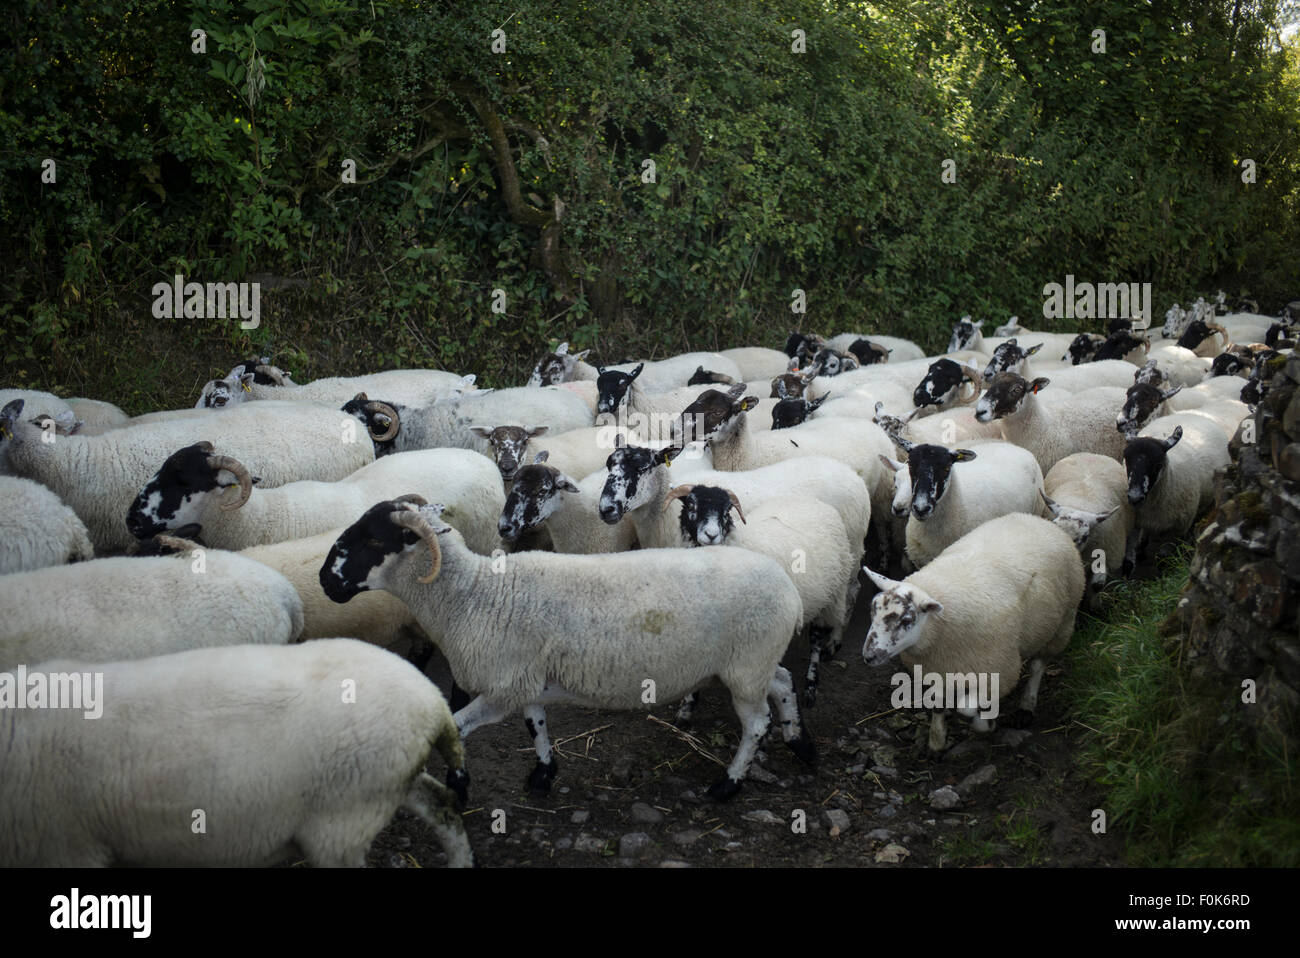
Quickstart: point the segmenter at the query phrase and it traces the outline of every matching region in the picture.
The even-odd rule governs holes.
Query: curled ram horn
[[[365,412],[383,415],[389,419],[389,428],[381,433],[377,433],[372,427],[368,426],[372,439],[379,442],[389,441],[399,433],[401,424],[399,415],[393,406],[378,400],[364,401],[362,408]]]
[[[259,364],[252,369],[256,373],[260,373],[272,379],[275,384],[282,386],[288,384],[286,375],[277,367],[264,364]]]
[[[192,540],[182,537],[159,534],[154,537],[155,541],[161,546],[174,550],[178,554],[190,553],[203,548],[200,544]]]
[[[690,494],[694,488],[694,484],[682,484],[671,489],[666,495],[665,500],[661,508],[661,513],[667,510],[671,502],[676,499],[684,497]]]
[[[240,487],[240,495],[237,500],[221,504],[223,511],[230,511],[240,508],[247,502],[251,495],[253,480],[246,467],[237,460],[231,457],[216,455],[209,455],[207,461],[208,467],[219,470],[226,470],[234,475]]]
[[[739,517],[742,523],[747,524],[738,498],[734,492],[728,489],[726,490],[732,505]]]
[[[437,536],[429,522],[415,509],[398,509],[391,514],[391,519],[395,525],[412,531],[422,539],[430,551],[431,565],[429,572],[416,580],[423,584],[432,583],[440,574],[442,559],[440,547],[437,540]],[[418,506],[426,503],[420,496],[409,495],[399,497],[392,502],[396,503],[408,503]]]

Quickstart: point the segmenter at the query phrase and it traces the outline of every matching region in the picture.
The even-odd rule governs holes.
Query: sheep
[[[819,418],[842,418],[875,419],[876,407],[882,405],[889,408],[912,408],[912,388],[886,383],[874,386],[859,386],[846,390],[841,389],[840,384],[836,384],[835,395],[829,399],[820,413]],[[958,413],[958,408],[944,410],[945,415]]]
[[[544,355],[537,363],[526,385],[531,388],[546,385],[557,385],[574,380],[577,365],[589,354],[590,350],[586,350],[576,353],[569,353],[569,342],[560,343],[554,352]]]
[[[641,370],[639,365],[630,372],[603,370],[598,385],[601,394],[598,406],[597,424],[607,426],[616,424],[627,429],[643,441],[671,440],[678,435],[677,429],[683,416],[708,394],[722,392],[718,390],[701,391],[698,387],[686,387],[652,395],[641,388],[638,380]],[[775,400],[755,401],[767,410],[767,416],[775,405]],[[743,389],[743,384],[737,384],[730,389]],[[769,428],[766,423],[760,428]]]
[[[95,554],[86,527],[73,511],[45,486],[25,478],[0,476],[0,575],[34,570],[50,566],[91,559]]]
[[[687,382],[688,386],[719,384],[731,385],[735,381],[732,377],[719,373],[704,369],[704,366],[699,366]]]
[[[1215,377],[1208,380],[1180,390],[1176,396],[1168,400],[1169,409],[1174,412],[1185,411],[1209,404],[1227,400],[1239,400],[1243,386],[1242,380],[1237,377]]]
[[[990,355],[997,343],[989,344],[982,335],[983,320],[973,321],[970,315],[964,315],[954,326],[946,352],[955,352],[961,350],[971,350]]]
[[[1133,511],[1127,500],[1127,482],[1124,466],[1117,460],[1091,453],[1077,453],[1060,460],[1045,477],[1043,498],[1054,523],[1070,535],[1081,555],[1088,583],[1088,601],[1105,586],[1107,578],[1122,573],[1127,539],[1134,525]]]
[[[1113,387],[1125,389],[1134,382],[1135,368],[1133,364],[1122,360],[1103,360],[1074,366],[1064,365],[1044,370],[1041,366],[1036,370],[1037,375],[1045,372],[1051,378],[1054,391],[1058,393],[1078,393],[1100,387]],[[1031,377],[1021,376],[1027,380]]]
[[[828,393],[815,400],[811,401],[801,398],[783,399],[778,402],[772,413],[772,430],[791,428],[805,422],[826,400]]]
[[[111,403],[85,398],[72,398],[65,401],[77,420],[83,423],[82,432],[87,428],[96,428],[105,429],[125,425],[130,419],[124,411]],[[0,406],[4,406],[4,401],[0,400]]]
[[[862,651],[868,666],[880,666],[897,655],[905,666],[949,677],[964,677],[967,693],[948,705],[975,719],[975,730],[987,730],[986,716],[977,716],[970,693],[978,678],[987,675],[990,686],[1002,698],[1016,689],[1024,659],[1030,660],[1030,673],[1020,704],[1022,714],[1016,724],[1027,724],[1035,710],[1046,658],[1063,652],[1073,634],[1077,610],[1084,591],[1084,573],[1071,537],[1048,521],[1034,515],[1014,514],[991,519],[947,547],[933,562],[898,582],[864,568],[881,592],[873,598],[871,624]],[[941,751],[946,744],[943,711],[933,713],[928,744],[931,751]]]
[[[1205,375],[1202,381],[1225,376],[1235,376],[1239,378],[1248,378],[1253,366],[1253,355],[1243,356],[1232,348],[1213,358],[1209,371]]]
[[[549,452],[549,463],[567,473],[582,478],[602,468],[613,446],[614,437],[618,431],[607,426],[593,426],[550,435],[547,426],[532,426],[502,425],[497,427],[476,426],[470,427],[473,432],[488,441],[494,459],[503,480],[511,483],[519,469],[543,449]]]
[[[1060,359],[1062,364],[1077,365],[1095,361],[1097,352],[1106,341],[1107,337],[1096,334],[1084,333],[1078,333]]]
[[[486,456],[464,449],[434,449],[389,455],[336,482],[300,481],[272,489],[255,489],[248,469],[234,457],[216,454],[211,443],[202,442],[175,451],[138,493],[126,516],[126,526],[139,539],[191,523],[201,523],[207,543],[212,547],[232,550],[302,538],[336,527],[372,503],[408,489],[445,498],[448,519],[461,530],[471,548],[487,554],[496,544],[496,521],[505,499],[497,468]]]
[[[846,587],[856,576],[859,551],[848,551],[845,531],[836,509],[813,498],[784,502],[769,501],[753,506],[747,519],[736,494],[725,488],[688,483],[670,490],[664,504],[679,499],[681,542],[687,547],[729,545],[767,555],[779,562],[798,590],[803,606],[802,625],[809,630],[810,659],[805,678],[803,701],[806,708],[814,707],[819,679],[819,663],[823,653],[831,657],[839,647],[851,613],[846,600]],[[678,713],[678,726],[690,721],[693,695]],[[734,509],[742,524],[736,528],[729,514]]]
[[[1139,430],[1154,417],[1168,414],[1172,409],[1168,402],[1185,387],[1175,387],[1169,390],[1143,383],[1136,383],[1126,391],[1126,396],[1121,410],[1116,417],[1116,429],[1128,439],[1135,438]]]
[[[1223,326],[1209,322],[1205,319],[1195,319],[1186,326],[1177,341],[1177,346],[1190,350],[1198,356],[1211,359],[1230,344],[1228,333]]]
[[[872,498],[873,509],[880,509],[886,504],[891,485],[879,461],[879,455],[891,452],[892,447],[884,431],[873,423],[863,419],[816,419],[792,428],[758,434],[751,430],[746,412],[756,404],[754,397],[733,398],[729,412],[708,435],[708,445],[712,455],[713,469],[720,472],[734,472],[752,470],[778,462],[805,457],[829,458],[845,463],[861,478]]]
[[[593,367],[585,363],[579,363],[574,377],[580,379],[599,380],[600,375],[605,372],[631,373],[636,368],[641,379],[640,388],[650,393],[665,392],[686,386],[690,378],[697,368],[701,366],[713,372],[728,376],[735,382],[744,380],[738,365],[719,353],[703,352],[692,352],[657,361],[639,361],[606,366]]]
[[[1004,439],[1031,451],[1044,474],[1063,458],[1075,452],[1093,452],[1119,459],[1123,447],[1123,436],[1114,429],[1115,410],[1122,408],[1127,393],[1121,388],[1103,387],[1076,394],[1061,402],[1044,404],[1037,394],[1055,380],[1040,377],[1030,382],[1014,374],[1005,373],[997,376],[976,405],[975,418],[981,422],[1000,421]]]
[[[915,444],[899,437],[894,440],[908,455],[907,464],[912,490],[905,549],[907,557],[918,569],[935,559],[943,550],[977,526],[991,518],[1016,512],[1040,515],[1043,508],[1038,495],[1043,485],[1043,475],[1032,454],[1013,444],[990,441],[978,446],[978,454],[971,449],[951,450],[941,445]],[[882,465],[888,465],[888,457],[881,456]],[[894,491],[892,481],[889,490],[892,499]]]
[[[807,398],[811,399],[823,394],[810,389],[820,372],[820,367],[813,365],[800,371],[783,373],[771,379],[771,389],[770,398],[780,399],[801,398],[807,394]]]
[[[593,419],[589,405],[573,391],[558,386],[544,386],[539,388],[522,387],[448,395],[425,406],[415,407],[392,401],[367,399],[365,394],[354,397],[341,407],[344,412],[365,424],[376,444],[376,455],[383,456],[396,452],[432,449],[440,447],[469,448],[488,456],[489,444],[470,430],[469,426],[499,423],[542,423],[557,433],[593,426]]]
[[[0,669],[62,656],[101,661],[133,659],[199,647],[251,643],[283,644],[296,639],[303,629],[303,604],[288,579],[251,559],[214,550],[194,557],[107,558],[7,575],[0,593]]]
[[[857,333],[844,333],[831,338],[827,344],[837,352],[848,352],[850,347],[859,340],[866,339],[878,346],[889,351],[890,364],[913,360],[921,360],[925,358],[925,353],[914,341],[891,336]]]
[[[298,403],[258,402],[195,421],[188,420],[113,430],[102,435],[57,437],[52,443],[41,439],[49,434],[38,424],[21,420],[21,401],[0,409],[0,450],[16,473],[40,481],[54,491],[86,524],[93,546],[100,551],[125,548],[134,539],[123,521],[130,504],[164,459],[174,451],[199,440],[210,441],[246,465],[266,489],[297,480],[335,481],[374,461],[372,443],[356,440],[353,422],[335,410]]]
[[[303,384],[293,384],[276,367],[257,367],[284,384],[266,386],[246,378],[251,371],[238,366],[223,380],[213,380],[206,384],[196,406],[206,406],[221,394],[215,383],[238,381],[238,387],[230,390],[227,397],[230,405],[255,400],[292,400],[313,402],[337,407],[360,391],[383,396],[387,402],[413,406],[423,405],[463,385],[464,377],[454,373],[436,370],[410,369],[393,370],[353,377],[330,377]]]
[[[68,402],[48,392],[18,389],[0,389],[0,408],[4,408],[15,400],[22,400],[29,417],[47,416],[54,418],[77,419]]]
[[[1078,337],[1077,333],[1057,333],[1029,330],[1018,324],[1014,321],[997,328],[993,338],[984,338],[982,350],[989,356],[998,344],[1014,337],[1023,343],[1042,344],[1045,356],[1058,356],[1067,352]],[[1049,368],[1053,366],[1053,361],[1045,359],[1044,364]],[[1061,359],[1062,364],[1069,361]]]
[[[1127,568],[1133,568],[1147,539],[1153,535],[1184,535],[1190,530],[1197,516],[1214,501],[1214,472],[1230,463],[1227,435],[1211,421],[1186,413],[1177,413],[1154,420],[1126,445],[1123,454],[1128,484],[1128,502],[1136,509],[1134,533],[1129,537],[1125,560]]]
[[[1219,427],[1227,437],[1232,438],[1236,433],[1242,422],[1250,413],[1249,406],[1240,400],[1228,399],[1214,402],[1209,402],[1184,412],[1188,415],[1204,417]]]
[[[828,340],[816,334],[807,334],[799,332],[791,332],[785,345],[784,352],[794,365],[811,362],[814,355],[819,351],[829,346]]]
[[[722,350],[720,354],[734,363],[741,372],[741,379],[745,381],[770,379],[783,374],[787,369],[788,357],[781,351],[763,347],[741,347],[732,349]]]
[[[330,598],[343,603],[364,589],[385,589],[406,603],[430,632],[442,633],[441,647],[459,684],[480,694],[454,716],[462,737],[522,709],[539,760],[527,781],[532,790],[548,791],[558,768],[546,729],[544,705],[563,702],[618,709],[644,708],[647,680],[653,683],[655,699],[681,698],[717,676],[730,692],[744,735],[725,777],[712,786],[709,795],[722,801],[737,794],[770,719],[765,698],[776,703],[785,743],[805,762],[812,763],[817,753],[800,715],[790,674],[778,664],[803,614],[798,592],[776,560],[741,549],[707,553],[678,550],[650,550],[596,557],[529,552],[512,555],[498,574],[492,570],[493,560],[468,551],[458,533],[439,519],[440,507],[409,499],[376,504],[339,537],[321,569],[321,584]],[[429,550],[406,543],[410,532]]]
[[[840,352],[828,347],[818,352],[813,359],[813,365],[820,368],[820,375],[830,378],[861,367],[856,355],[846,352]]]
[[[1012,337],[993,349],[991,357],[982,374],[983,381],[987,384],[999,373],[1010,372],[1029,378],[1029,358],[1044,348],[1042,342],[1028,347],[1020,347],[1017,338]]]
[[[370,842],[402,806],[430,825],[453,867],[470,867],[473,855],[456,806],[466,799],[465,752],[447,704],[435,686],[396,656],[352,639],[331,639],[293,647],[246,646],[197,650],[107,665],[61,660],[41,664],[48,674],[101,675],[102,721],[85,721],[80,711],[61,709],[0,710],[0,735],[8,744],[5,775],[0,776],[0,865],[8,867],[207,866],[269,865],[300,855],[315,867],[364,866]],[[434,747],[448,764],[447,787],[424,772]],[[210,831],[196,837],[192,828],[196,804],[208,815]]]
[[[850,550],[860,553],[872,516],[872,499],[861,478],[843,462],[815,456],[782,462],[740,473],[701,469],[687,476],[695,483],[727,486],[746,501],[756,504],[770,498],[799,496],[818,499],[836,508],[844,525]],[[608,471],[599,500],[600,519],[611,526],[628,517],[636,529],[637,540],[642,548],[661,548],[675,546],[680,539],[678,510],[664,508],[670,485],[668,470],[680,451],[676,446],[657,450],[619,443],[607,462]]]
[[[890,415],[884,411],[884,404],[877,402],[871,419],[890,436],[901,435],[917,443],[949,445],[976,439],[1002,439],[1001,427],[996,423],[982,423],[975,419],[975,410],[969,406],[946,410],[941,414],[917,418],[918,408],[902,418]],[[834,414],[834,407],[832,403],[821,418]]]
[[[545,524],[554,552],[584,554],[628,551],[637,543],[636,528],[632,523],[607,524],[599,517],[598,504],[608,474],[602,469],[577,482],[556,468],[547,464],[547,451],[536,455],[533,462],[519,469],[498,521],[498,533],[505,544],[517,548]],[[575,496],[561,496],[570,492]]]
[[[920,409],[928,407],[945,408],[954,404],[964,404],[972,401],[980,394],[976,368],[963,365],[946,358],[941,358],[931,363],[925,375],[914,389],[912,399],[914,406]],[[971,387],[970,393],[963,396],[961,391],[968,383]]]
[[[1121,328],[1110,334],[1093,355],[1093,362],[1101,362],[1111,360],[1121,360],[1136,365],[1141,365],[1145,362],[1150,350],[1150,343],[1147,338],[1138,336],[1130,329]]]
[[[866,339],[858,339],[848,346],[847,352],[857,359],[858,363],[863,366],[888,362],[893,350],[879,344]]]

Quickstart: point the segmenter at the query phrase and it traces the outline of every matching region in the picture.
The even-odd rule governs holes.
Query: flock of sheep
[[[738,792],[775,712],[782,739],[803,763],[817,759],[803,713],[816,703],[820,661],[840,647],[865,573],[876,593],[863,658],[948,675],[993,675],[1004,698],[1030,663],[1019,706],[1032,714],[1046,660],[1069,644],[1077,609],[1115,576],[1130,573],[1153,538],[1186,535],[1213,499],[1214,474],[1291,341],[1292,302],[1278,320],[1221,303],[1171,309],[1160,338],[1121,320],[1102,332],[1040,333],[1011,324],[990,336],[964,316],[941,357],[889,336],[791,334],[784,350],[749,347],[598,368],[563,345],[540,360],[527,386],[487,390],[455,372],[405,370],[297,384],[267,358],[249,359],[205,386],[195,408],[128,417],[109,403],[0,389],[0,836],[0,865],[270,864],[297,853],[315,865],[356,865],[400,805],[434,827],[452,866],[473,862],[459,810],[469,787],[463,736],[522,712],[537,755],[527,784],[545,792],[559,770],[544,713],[552,702],[630,710],[673,701],[686,725],[700,691],[717,679],[728,691],[742,730],[737,751],[709,794],[722,801]],[[422,671],[436,646],[454,674],[452,709]],[[809,649],[801,690],[781,662],[801,632]],[[55,695],[90,691],[102,681],[97,718]],[[928,746],[945,747],[945,710],[934,711]],[[449,767],[445,786],[425,771],[433,748]],[[986,729],[971,702],[944,703]]]

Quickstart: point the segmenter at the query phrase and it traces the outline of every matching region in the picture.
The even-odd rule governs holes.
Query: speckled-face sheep
[[[984,383],[989,384],[998,373],[1012,372],[1029,379],[1029,358],[1042,350],[1044,344],[1040,343],[1024,347],[1020,346],[1017,339],[1013,337],[995,348],[988,363],[984,368],[982,376]]]
[[[613,446],[614,429],[604,426],[594,426],[551,435],[547,426],[500,425],[495,427],[475,426],[470,429],[487,441],[501,476],[508,483],[513,481],[519,469],[543,450],[549,453],[548,462],[553,466],[573,476],[584,477],[602,468]]]
[[[454,373],[436,370],[412,369],[393,370],[353,377],[330,377],[299,385],[288,381],[276,367],[259,367],[260,371],[268,373],[272,379],[281,378],[283,384],[263,385],[246,377],[251,370],[236,368],[223,380],[213,380],[206,384],[198,401],[199,406],[215,405],[218,396],[224,396],[226,407],[248,401],[273,400],[305,401],[338,407],[359,392],[382,396],[385,401],[410,406],[420,406],[463,386],[464,377]],[[217,383],[227,383],[227,388],[221,391]]]
[[[1105,341],[1106,337],[1098,334],[1078,333],[1065,352],[1061,357],[1061,362],[1070,365],[1078,365],[1095,361],[1097,352]]]
[[[1055,380],[1040,377],[1029,383],[1015,374],[1005,373],[997,376],[976,405],[975,417],[980,422],[1000,421],[1004,439],[1031,451],[1044,474],[1062,459],[1075,452],[1093,452],[1118,459],[1124,447],[1124,438],[1115,428],[1116,411],[1122,408],[1126,394],[1123,388],[1105,387],[1075,394],[1055,403],[1045,403],[1037,394]]]
[[[1110,334],[1098,348],[1093,358],[1094,363],[1110,360],[1122,360],[1134,365],[1140,365],[1145,362],[1150,349],[1150,341],[1145,337],[1137,335],[1130,329],[1121,328]]]
[[[1167,414],[1173,409],[1167,403],[1185,387],[1177,387],[1167,390],[1160,387],[1140,383],[1136,383],[1127,390],[1123,405],[1116,417],[1116,429],[1128,439],[1135,438],[1139,430],[1148,422],[1155,417]]]
[[[950,545],[928,565],[899,582],[866,570],[881,592],[872,600],[872,623],[862,650],[866,664],[877,667],[897,655],[908,669],[919,665],[924,673],[970,677],[987,675],[990,689],[995,675],[999,697],[1005,697],[1018,685],[1023,661],[1030,660],[1030,672],[1020,707],[1032,716],[1047,658],[1063,651],[1073,635],[1076,612],[1084,591],[1084,573],[1071,537],[1043,518],[1016,513],[991,519]],[[937,752],[945,746],[943,712],[934,713],[928,747]],[[968,697],[965,702],[947,703],[965,715],[975,717],[978,711]],[[974,722],[977,730],[988,729],[982,718]]]
[[[483,390],[459,394],[452,393],[425,406],[415,407],[392,401],[386,397],[379,401],[354,398],[342,405],[343,412],[364,423],[375,441],[377,455],[442,447],[467,448],[488,455],[487,441],[469,430],[474,425],[490,426],[500,423],[523,423],[546,425],[553,434],[593,426],[591,409],[579,395],[563,387],[546,386],[537,388],[519,387],[497,390]],[[392,431],[394,416],[398,430]]]
[[[1214,501],[1214,471],[1229,464],[1228,439],[1220,428],[1204,418],[1184,412],[1155,419],[1125,446],[1123,456],[1128,482],[1127,500],[1136,509],[1134,534],[1130,536],[1125,561],[1131,569],[1135,565],[1148,537],[1162,535],[1184,535],[1189,531],[1198,515]]]
[[[858,339],[849,345],[847,352],[856,358],[860,366],[864,366],[888,362],[893,350],[867,339]]]
[[[920,360],[925,358],[925,353],[920,346],[911,340],[890,336],[852,332],[840,334],[830,339],[828,345],[833,349],[841,353],[848,352],[850,347],[857,341],[865,339],[888,351],[890,363],[898,363],[911,360]]]
[[[538,387],[546,385],[557,385],[574,380],[578,363],[585,359],[591,350],[586,350],[576,353],[569,353],[569,343],[566,341],[559,344],[554,352],[545,354],[537,363],[526,385],[530,387]]]
[[[840,352],[829,347],[820,351],[814,356],[813,364],[821,368],[820,376],[832,377],[860,368],[860,364],[855,355],[847,352]]]
[[[199,647],[251,643],[283,644],[295,640],[303,629],[303,606],[296,591],[286,578],[251,559],[213,550],[196,556],[184,555],[149,558],[116,557],[7,575],[0,593],[0,670],[62,656],[98,661],[133,659]]]
[[[37,480],[53,490],[85,523],[96,550],[123,549],[134,540],[124,521],[127,509],[161,462],[178,449],[201,440],[215,443],[228,455],[241,461],[268,488],[299,480],[337,481],[375,460],[372,444],[356,434],[355,424],[336,410],[300,403],[267,402],[249,404],[202,418],[112,430],[100,436],[50,436],[50,431],[25,419],[13,404],[0,411],[0,452],[18,474]]]
[[[971,402],[979,395],[978,373],[975,369],[946,358],[940,358],[931,364],[913,392],[912,402],[917,409],[931,407],[944,408],[950,405]]]
[[[1044,479],[1044,500],[1053,522],[1070,535],[1080,553],[1089,585],[1089,598],[1104,587],[1108,577],[1122,573],[1127,540],[1134,523],[1133,511],[1127,500],[1127,480],[1124,466],[1115,459],[1090,453],[1078,453],[1067,457],[1056,464]]]
[[[564,702],[614,709],[644,709],[647,680],[660,700],[678,699],[718,677],[729,690],[742,727],[742,741],[725,776],[709,790],[721,800],[736,795],[769,722],[768,698],[776,705],[785,741],[805,762],[815,760],[815,748],[801,720],[790,674],[778,664],[803,616],[798,592],[777,561],[745,550],[710,551],[650,550],[603,556],[580,556],[530,552],[510,556],[499,573],[492,569],[493,560],[468,551],[458,533],[438,519],[438,508],[407,500],[376,504],[340,536],[320,572],[328,596],[342,603],[363,590],[385,589],[404,601],[431,632],[442,633],[441,647],[459,684],[480,694],[454,717],[463,737],[522,709],[539,760],[528,781],[535,790],[548,790],[558,767],[549,739],[544,706]]]
[[[214,453],[211,443],[199,443],[174,452],[140,491],[126,514],[126,527],[139,539],[195,522],[202,525],[206,542],[212,547],[233,550],[302,538],[338,527],[376,501],[412,490],[421,495],[439,494],[447,503],[446,519],[456,525],[474,550],[488,554],[496,544],[496,521],[506,498],[495,465],[486,457],[465,449],[430,449],[387,456],[336,482],[299,481],[271,489],[256,489],[248,468],[235,458]]]
[[[363,866],[370,843],[400,806],[414,812],[433,829],[452,866],[470,867],[473,856],[456,806],[467,790],[464,749],[442,694],[424,676],[394,655],[348,638],[288,647],[245,646],[201,650],[104,665],[62,659],[41,664],[51,673],[102,674],[102,717],[90,722],[74,709],[0,709],[0,736],[8,745],[5,774],[0,779],[0,864],[7,867],[206,866],[270,865],[299,854],[315,866]],[[448,765],[448,789],[424,771],[434,748]],[[193,826],[199,808],[209,828],[198,835]]]
[[[970,449],[951,450],[939,445],[917,445],[902,439],[895,440],[908,455],[907,465],[912,488],[909,520],[906,529],[906,555],[918,569],[935,559],[948,546],[988,519],[1017,512],[1040,515],[1043,508],[1039,495],[1044,480],[1033,454],[1015,445],[993,441],[978,445],[978,453]],[[891,471],[890,496],[894,493]],[[887,457],[881,457],[882,467]]]
[[[843,525],[835,508],[814,499],[769,501],[752,507],[746,517],[734,492],[718,486],[686,484],[669,491],[667,501],[680,500],[682,504],[679,518],[682,544],[688,547],[729,545],[772,557],[781,565],[798,590],[803,606],[802,625],[808,628],[810,652],[803,697],[805,708],[815,704],[819,678],[819,665],[822,655],[832,656],[838,649],[852,610],[847,603],[847,588],[856,576],[860,551],[849,552]],[[690,701],[678,714],[679,725],[690,719]],[[742,522],[737,527],[730,516],[733,509]]]
[[[598,506],[608,476],[604,470],[597,470],[579,482],[547,463],[547,453],[543,451],[535,457],[534,462],[519,469],[498,521],[498,532],[503,542],[517,549],[526,548],[531,542],[530,537],[545,525],[555,552],[585,554],[628,551],[637,543],[636,528],[632,523],[607,524],[599,517]]]
[[[817,390],[811,388],[820,371],[818,366],[814,365],[797,372],[786,372],[772,379],[771,386],[770,398],[780,399],[795,398],[816,398],[819,394]]]
[[[57,495],[41,484],[19,477],[0,476],[0,575],[34,570],[50,566],[91,559],[95,554],[85,525]]]

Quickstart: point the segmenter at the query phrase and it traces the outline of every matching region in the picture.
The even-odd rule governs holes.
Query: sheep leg
[[[821,627],[813,625],[809,627],[809,660],[805,678],[803,700],[805,708],[811,708],[815,705],[818,686],[820,661],[823,648],[825,630]]]
[[[944,750],[947,744],[946,729],[946,716],[942,710],[932,710],[927,744],[929,751],[936,753]]]
[[[799,711],[792,677],[786,669],[778,666],[767,691],[768,699],[776,708],[783,739],[792,752],[804,763],[810,765],[815,763],[817,756],[816,746],[804,723]]]
[[[1046,666],[1045,661],[1039,657],[1030,661],[1030,674],[1021,697],[1020,706],[1013,720],[1015,727],[1022,728],[1032,724],[1034,711],[1037,705],[1039,690]]]
[[[455,682],[454,677],[452,684],[449,697],[449,706],[454,713],[459,711],[469,704],[471,700],[471,696]]]
[[[421,773],[414,781],[403,803],[403,807],[417,815],[433,830],[448,859],[448,866],[458,868],[473,866],[473,856],[461,816],[457,811],[457,796],[454,791],[439,783],[426,773]]]
[[[538,758],[537,763],[527,779],[527,784],[531,792],[540,793],[548,793],[558,770],[558,763],[554,755],[546,725],[545,712],[542,706],[534,703],[523,708],[525,725],[533,742]]]
[[[694,709],[698,703],[699,691],[690,693],[683,698],[680,704],[674,720],[676,727],[684,730],[690,727],[692,722]]]
[[[719,802],[728,800],[738,793],[760,742],[770,726],[771,718],[765,699],[760,698],[756,701],[737,699],[733,690],[733,704],[740,721],[742,731],[740,743],[725,776],[714,783],[708,790],[709,797]]]
[[[509,715],[510,710],[491,702],[484,695],[480,695],[467,705],[454,713],[453,717],[462,738],[466,737],[477,728],[499,722]]]
[[[435,742],[435,746],[448,767],[446,786],[454,792],[462,809],[468,800],[469,776],[465,768],[466,759],[464,746],[460,734],[450,725]]]

